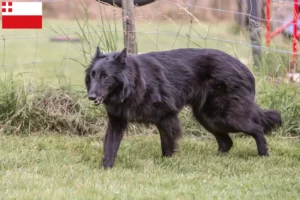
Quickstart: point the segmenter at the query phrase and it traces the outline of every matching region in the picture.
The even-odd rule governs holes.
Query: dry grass
[[[58,87],[56,88],[41,84],[32,84],[24,83],[19,80],[12,77],[10,77],[0,81],[0,113],[0,132],[17,134],[29,132],[33,132],[38,133],[48,131],[54,131],[65,134],[69,133],[74,134],[81,135],[98,133],[104,125],[105,120],[103,110],[96,110],[83,98],[84,94],[81,90],[81,92]]]

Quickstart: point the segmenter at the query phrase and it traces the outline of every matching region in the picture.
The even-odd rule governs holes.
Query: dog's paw
[[[259,153],[258,155],[262,157],[269,157],[269,153],[267,152],[263,152],[265,153]]]
[[[113,161],[109,160],[107,160],[103,158],[102,165],[103,169],[109,169],[113,167],[114,163]]]

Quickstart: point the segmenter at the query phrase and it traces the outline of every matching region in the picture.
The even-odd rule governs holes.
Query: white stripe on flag
[[[8,6],[8,2],[6,2],[6,6],[2,6],[2,8],[6,8],[6,12],[2,12],[2,15],[8,16],[9,15],[42,15],[42,2],[12,2],[12,6]],[[9,7],[10,8],[12,9],[12,12],[8,12]]]

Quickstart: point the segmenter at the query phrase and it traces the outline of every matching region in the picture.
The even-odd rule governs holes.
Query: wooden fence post
[[[122,13],[123,23],[124,41],[124,45],[127,49],[127,53],[130,54],[137,54],[136,34],[135,29],[135,21],[133,12],[133,8],[134,4],[133,5],[133,0],[122,0]]]
[[[237,8],[238,13],[235,13],[234,16],[235,21],[238,25],[242,27],[246,27],[246,16],[247,8],[247,4],[246,0],[235,0],[237,1],[237,5],[238,9]]]
[[[254,62],[254,66],[257,70],[258,69],[260,65],[262,60],[261,55],[262,57],[261,48],[261,24],[263,16],[262,15],[262,9],[263,4],[262,0],[247,0],[247,6],[248,22],[248,29],[252,46],[252,55]]]

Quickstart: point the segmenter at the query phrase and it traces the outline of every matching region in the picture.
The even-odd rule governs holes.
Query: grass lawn
[[[114,169],[105,170],[99,167],[102,155],[102,144],[100,136],[80,137],[74,137],[51,134],[48,135],[32,135],[23,137],[15,136],[1,136],[0,145],[0,198],[5,199],[223,199],[298,199],[300,195],[300,176],[299,171],[300,155],[299,151],[300,143],[299,139],[274,138],[269,136],[268,140],[270,145],[270,157],[266,158],[257,156],[256,148],[254,140],[248,137],[242,138],[233,138],[234,146],[228,155],[222,155],[216,152],[217,146],[216,141],[211,138],[199,138],[185,137],[181,140],[179,152],[172,158],[165,159],[161,157],[159,135],[137,136],[126,136],[122,142]]]

